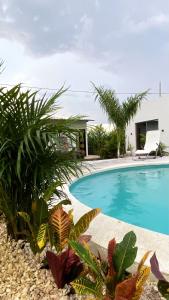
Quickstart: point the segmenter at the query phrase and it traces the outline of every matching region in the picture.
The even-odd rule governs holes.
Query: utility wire
[[[22,84],[20,85],[24,88],[29,88],[34,89],[41,90],[52,91],[50,92],[58,91],[59,87],[58,89],[56,88],[41,87],[35,86],[31,86]],[[95,91],[91,92],[93,91],[81,90],[73,90],[69,89],[67,92],[73,93],[77,93],[92,94],[96,94],[96,92]],[[117,92],[115,91],[116,94],[124,95],[128,95],[142,93],[140,92]],[[2,83],[0,83],[1,86],[11,86],[11,87],[15,86],[14,84]],[[148,92],[149,95],[159,95],[159,92]],[[161,92],[161,95],[168,95],[169,93],[169,92]],[[68,94],[64,93],[68,96],[73,96],[70,94]]]

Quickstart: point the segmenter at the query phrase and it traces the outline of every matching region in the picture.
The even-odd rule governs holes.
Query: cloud
[[[77,55],[83,55],[90,59],[105,59],[105,53],[110,53],[110,56],[122,57],[126,56],[122,48],[128,40],[128,33],[143,34],[146,30],[153,29],[157,30],[163,27],[169,33],[169,4],[167,0],[160,1],[156,0],[142,1],[142,6],[138,0],[130,0],[114,2],[110,0],[107,0],[106,3],[100,0],[90,1],[92,0],[69,0],[71,1],[63,0],[56,1],[54,0],[45,0],[37,1],[31,0],[27,1],[17,0],[10,1],[4,0],[0,0],[0,37],[16,40],[24,45],[29,54],[36,56],[46,56],[67,51],[79,53]],[[134,42],[134,36],[131,42]]]
[[[157,15],[149,17],[149,18],[141,20],[142,21],[137,22],[131,19],[130,18],[126,19],[126,23],[128,23],[127,29],[129,32],[136,33],[143,33],[148,30],[156,29],[160,29],[162,27],[168,31],[169,31],[169,26],[166,25],[169,25],[169,14],[166,14],[162,13]]]
[[[34,85],[55,87],[65,82],[74,89],[90,90],[90,81],[110,87],[121,92],[143,90],[149,88],[156,89],[161,78],[163,87],[168,87],[169,67],[168,55],[169,51],[168,37],[169,33],[169,0],[141,0],[120,0],[116,1],[108,0],[104,1],[98,0],[31,0],[27,1],[19,0],[0,0],[0,37],[1,57],[6,60],[7,68],[4,77],[7,81],[13,82],[17,80]],[[92,96],[87,98],[86,94],[78,94],[78,97],[73,94],[64,100],[69,113],[78,112],[83,105],[84,113],[95,119],[104,119],[103,115],[99,112],[97,117],[97,111]],[[126,95],[120,97],[125,99]]]

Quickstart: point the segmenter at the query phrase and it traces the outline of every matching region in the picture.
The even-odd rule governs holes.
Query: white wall
[[[128,145],[128,141],[134,148],[135,151],[136,149],[136,128],[135,124],[139,122],[149,121],[151,120],[158,119],[159,129],[160,130],[161,130],[161,142],[165,144],[165,145],[169,147],[169,96],[162,96],[157,98],[151,99],[147,99],[142,102],[141,106],[136,115],[131,121],[126,130],[126,146]],[[164,131],[163,133],[162,131],[163,129]]]

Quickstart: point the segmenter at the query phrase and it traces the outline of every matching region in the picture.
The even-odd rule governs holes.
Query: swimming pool
[[[157,165],[155,166],[144,166],[123,168],[110,170],[86,176],[78,180],[70,186],[70,192],[79,200],[83,203],[93,208],[96,207],[100,207],[103,213],[110,216],[131,224],[165,234],[169,234],[169,165]]]

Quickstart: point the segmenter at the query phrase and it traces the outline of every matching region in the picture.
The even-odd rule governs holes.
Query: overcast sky
[[[11,84],[20,82],[32,86],[57,88],[64,84],[72,90],[92,91],[91,81],[98,85],[102,85],[114,89],[118,92],[136,92],[145,90],[149,88],[153,91],[158,91],[158,82],[162,80],[162,91],[169,91],[169,0],[163,0],[61,0],[0,0],[0,56],[5,62],[6,69],[0,77],[0,83],[7,83]],[[98,122],[106,122],[106,118],[95,102],[93,94],[70,92],[59,100],[63,107],[63,116],[82,114]]]

